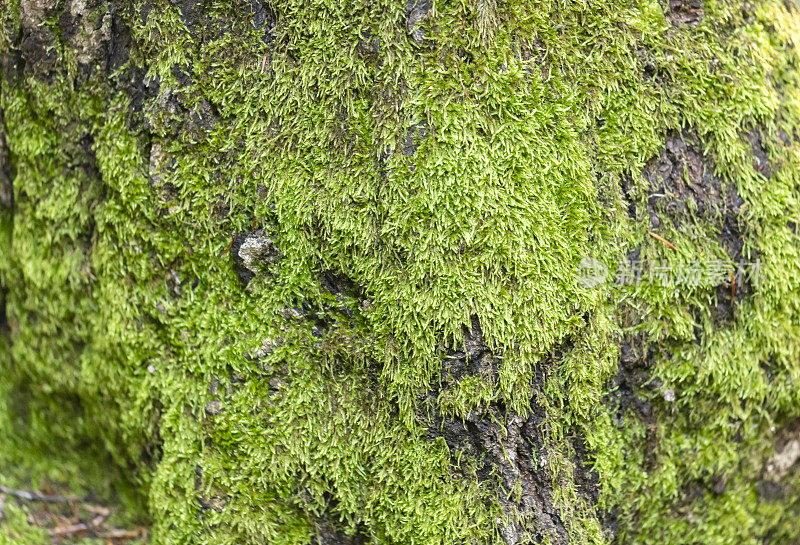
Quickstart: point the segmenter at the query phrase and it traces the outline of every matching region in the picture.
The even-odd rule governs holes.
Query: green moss
[[[21,509],[15,505],[7,505],[4,506],[4,523],[0,533],[0,543],[6,543],[10,544],[23,542],[33,544],[39,544],[44,545],[49,542],[49,537],[46,531],[28,524],[26,513]]]
[[[134,37],[129,64],[146,67],[159,92],[135,114],[118,78],[95,72],[83,87],[76,53],[60,41],[60,69],[53,81],[19,80],[2,88],[5,130],[16,174],[11,250],[1,258],[13,344],[0,338],[12,362],[0,416],[18,433],[2,440],[5,467],[22,467],[27,452],[47,453],[17,478],[84,479],[71,486],[125,490],[154,517],[154,541],[308,543],[322,518],[381,543],[488,542],[498,540],[499,505],[492,486],[451,473],[447,446],[426,438],[425,397],[437,382],[446,346],[458,344],[471,315],[479,318],[488,347],[503,358],[496,381],[472,377],[438,396],[441,411],[459,416],[492,402],[502,402],[512,414],[527,411],[537,367],[550,365],[540,401],[547,410],[548,461],[562,518],[575,543],[605,541],[598,514],[573,483],[572,435],[583,437],[601,484],[601,508],[617,507],[623,535],[634,531],[641,543],[756,541],[770,530],[795,537],[778,504],[760,501],[755,484],[775,426],[797,417],[798,243],[785,221],[798,219],[798,145],[781,140],[799,128],[796,11],[779,3],[706,2],[699,25],[671,26],[657,2],[505,3],[487,11],[468,1],[436,5],[423,45],[408,39],[402,7],[391,3],[276,2],[276,39],[267,45],[242,4],[219,1],[207,8],[203,25],[186,25],[179,10],[162,2],[124,14]],[[718,172],[746,201],[743,233],[747,247],[758,251],[763,272],[729,324],[714,320],[714,279],[686,289],[652,284],[584,288],[576,275],[581,258],[590,254],[614,270],[629,249],[642,244],[642,258],[677,265],[728,259],[715,226],[698,217],[692,229],[671,227],[660,234],[677,246],[676,252],[649,236],[646,222],[628,218],[619,185],[631,179],[643,208],[648,194],[641,168],[662,149],[667,130],[695,132]],[[647,425],[630,412],[619,424],[607,402],[607,381],[617,372],[619,338],[633,332],[662,347],[650,372],[677,395],[673,403],[652,394],[653,420]],[[243,290],[225,253],[232,236],[254,225],[271,231],[283,257]],[[319,275],[328,270],[347,275],[363,294],[342,303],[320,288]],[[774,171],[769,181],[756,171],[744,131],[758,127]],[[687,488],[713,471],[726,477],[725,492],[687,499]],[[284,309],[306,305],[328,326],[324,341],[315,337],[309,320],[288,317]],[[409,131],[422,136],[413,154],[403,151]],[[17,13],[4,16],[6,50]],[[364,52],[367,35],[379,42],[379,53]],[[247,358],[263,346],[274,346],[268,356]],[[563,358],[548,365],[557,346],[565,346]],[[694,325],[707,332],[698,343]]]

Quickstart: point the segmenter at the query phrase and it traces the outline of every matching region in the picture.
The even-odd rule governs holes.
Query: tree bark
[[[0,7],[0,387],[0,486],[51,490],[113,502],[133,524],[146,524],[151,543],[774,543],[800,539],[800,373],[800,71],[800,12],[793,0],[748,2],[691,0],[530,3],[506,0],[348,2],[232,0],[1,0]],[[17,536],[23,523],[9,516],[0,531]]]

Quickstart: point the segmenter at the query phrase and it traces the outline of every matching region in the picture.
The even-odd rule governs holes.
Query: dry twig
[[[261,68],[260,73],[264,73],[268,57],[268,52],[265,52],[263,56],[261,64]]]
[[[227,254],[231,250],[234,240],[235,237],[232,237],[229,245],[227,248],[220,256],[221,257]]]
[[[143,535],[143,530],[139,528],[135,530],[131,530],[113,529],[106,532],[98,532],[97,535],[98,537],[110,539],[134,539]]]
[[[65,502],[76,501],[73,499],[67,498],[62,496],[41,494],[34,492],[27,492],[27,491],[10,488],[0,485],[0,492],[23,499],[31,501],[58,502]]]
[[[650,236],[669,247],[674,250],[677,250],[676,246],[664,238],[650,231],[647,231]]]

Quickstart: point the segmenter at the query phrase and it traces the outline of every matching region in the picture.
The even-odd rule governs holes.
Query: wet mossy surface
[[[774,543],[798,540],[800,377],[800,56],[800,12],[794,2],[385,2],[8,0],[0,16],[2,139],[0,158],[0,429],[0,484],[17,488],[50,486],[116,503],[133,524],[148,524],[153,543]],[[44,540],[45,533],[26,526],[22,508],[9,504],[0,539]],[[588,256],[606,275],[587,286],[580,268]]]

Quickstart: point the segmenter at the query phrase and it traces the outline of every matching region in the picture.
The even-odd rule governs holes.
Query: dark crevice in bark
[[[657,233],[671,230],[693,232],[696,219],[715,228],[718,243],[733,263],[724,279],[712,289],[716,296],[716,304],[711,317],[717,325],[725,326],[734,315],[735,306],[752,293],[750,271],[743,270],[758,259],[757,250],[747,255],[744,228],[740,220],[743,201],[733,182],[725,182],[716,175],[713,159],[703,154],[699,139],[692,133],[681,134],[673,131],[667,134],[664,148],[646,164],[642,174],[647,184],[645,188],[646,202],[644,207],[637,207],[637,195],[641,189],[629,178],[623,180],[622,189],[629,206],[629,215],[635,220],[638,212],[645,212],[651,232]],[[661,380],[650,375],[656,353],[641,334],[625,336],[621,341],[618,373],[607,385],[610,391],[605,402],[616,407],[615,420],[622,427],[625,415],[629,413],[644,422],[647,432],[645,461],[651,469],[655,461],[654,445],[656,420],[650,401],[659,399],[658,392],[669,403],[674,397],[674,391],[661,391]],[[753,147],[754,167],[764,176],[771,176],[771,167],[759,132],[753,131],[745,136]],[[638,324],[637,310],[627,307],[621,309],[623,326],[629,328]],[[641,262],[642,245],[628,252],[627,258],[632,268],[648,266]],[[695,330],[698,343],[707,332],[703,331],[701,309],[693,308],[697,324]]]
[[[625,427],[627,418],[635,418],[642,422],[647,430],[643,447],[645,469],[652,470],[657,466],[657,455],[656,451],[658,422],[651,401],[661,389],[662,384],[660,379],[651,375],[657,353],[646,341],[643,334],[637,335],[625,335],[621,341],[618,372],[606,385],[607,394],[604,399],[604,404],[612,409],[614,423],[619,427]],[[664,394],[668,398],[675,394],[668,391]]]
[[[7,287],[0,282],[0,335],[5,336],[9,335],[10,331],[7,312],[6,301],[8,293]]]
[[[744,223],[740,220],[744,202],[733,181],[724,181],[716,175],[714,159],[704,154],[698,137],[694,134],[671,131],[667,134],[664,149],[647,163],[642,173],[646,183],[646,206],[637,207],[637,194],[642,195],[631,178],[623,181],[622,188],[629,205],[629,214],[635,220],[638,212],[645,212],[649,230],[655,233],[674,231],[692,234],[697,223],[712,227],[716,233],[716,241],[735,267],[726,266],[725,277],[719,284],[708,289],[716,295],[716,306],[711,309],[711,320],[715,327],[728,327],[738,304],[753,293],[751,270],[741,270],[759,261],[758,249],[748,247]],[[621,338],[618,372],[605,387],[609,391],[603,402],[611,408],[615,423],[619,427],[630,426],[629,419],[637,419],[644,427],[644,436],[639,448],[644,469],[649,472],[657,471],[659,462],[658,442],[659,426],[657,415],[663,413],[676,398],[676,392],[664,386],[660,378],[652,374],[656,360],[662,357],[671,358],[666,343],[652,345],[643,333],[628,333]],[[705,497],[725,494],[728,484],[728,475],[718,468],[710,467],[698,477],[682,479],[680,502],[685,505],[695,504]],[[773,170],[764,144],[762,132],[756,129],[743,135],[752,147],[753,168],[768,180]],[[639,325],[639,310],[625,304],[620,310],[621,326],[626,329]],[[703,329],[703,308],[693,307],[689,309],[695,317],[695,342],[712,333]],[[605,528],[612,534],[619,525],[616,512],[612,509],[601,518]],[[642,254],[641,244],[627,254],[631,263],[639,262]],[[768,495],[776,487],[767,480],[763,488]]]
[[[462,478],[475,478],[494,492],[507,520],[499,530],[505,543],[511,544],[546,541],[555,545],[569,543],[569,538],[564,522],[554,501],[553,488],[554,479],[549,469],[546,439],[546,411],[538,397],[543,390],[547,372],[568,348],[568,343],[552,353],[551,357],[538,366],[528,414],[522,415],[512,414],[502,401],[494,401],[487,407],[474,410],[462,420],[442,413],[435,401],[441,389],[436,388],[429,393],[428,400],[432,410],[428,434],[429,439],[443,438],[450,452],[452,471]],[[477,316],[472,316],[470,329],[465,327],[463,344],[448,354],[442,369],[441,381],[444,388],[467,377],[479,375],[488,380],[496,379],[502,358],[486,346]]]
[[[358,523],[354,531],[351,529],[349,534],[337,520],[336,512],[339,511],[339,502],[335,496],[328,491],[323,494],[326,506],[324,513],[319,516],[313,518],[313,522],[316,529],[316,535],[312,540],[310,545],[366,545],[372,542],[368,534],[369,532],[366,526],[362,523]]]
[[[12,213],[14,208],[13,177],[12,169],[5,136],[4,115],[2,106],[0,106],[0,211],[7,213]],[[3,77],[0,75],[0,97],[4,90],[4,84]]]
[[[620,343],[620,353],[617,373],[605,385],[606,394],[603,399],[603,404],[609,408],[615,425],[620,428],[630,427],[632,418],[642,423],[645,431],[644,440],[640,446],[643,462],[643,468],[649,471],[656,470],[658,463],[657,443],[658,439],[658,422],[652,402],[658,399],[658,393],[669,398],[674,395],[671,391],[661,392],[662,380],[652,375],[656,354],[654,347],[648,344],[643,334],[625,334]],[[606,510],[597,510],[597,516],[605,532],[613,541],[618,535],[622,523],[619,510],[613,505]],[[594,482],[595,475],[591,473],[587,474],[584,467],[584,482],[592,486]],[[586,457],[585,451],[576,446],[576,457],[580,460]],[[589,492],[595,492],[592,487]]]
[[[671,84],[672,77],[670,71],[665,67],[659,66],[655,50],[647,47],[639,47],[636,51],[637,58],[641,71],[642,79],[654,88],[659,89],[665,88]]]
[[[647,203],[647,210],[651,216],[651,226],[656,228],[660,225],[659,214],[664,215],[678,226],[686,219],[685,214],[690,210],[695,210],[697,215],[705,219],[713,220],[718,213],[735,216],[739,213],[743,201],[732,183],[726,184],[714,174],[714,164],[710,157],[704,155],[696,136],[689,134],[683,135],[671,131],[667,136],[665,148],[646,165],[643,174],[650,185],[650,192]]]
[[[593,457],[587,447],[584,438],[579,433],[570,438],[574,453],[574,459],[573,480],[579,493],[581,494],[589,505],[597,505],[599,498],[599,477],[592,464]]]
[[[416,43],[421,44],[425,42],[426,34],[426,26],[431,14],[433,3],[428,0],[407,0],[405,5],[406,25],[406,29],[411,39]]]
[[[126,20],[130,16],[124,4],[110,4],[109,9],[111,16],[110,35],[107,53],[106,74],[111,79],[114,90],[123,94],[130,100],[130,108],[128,120],[128,129],[137,130],[143,123],[142,112],[147,101],[158,95],[159,83],[156,79],[146,79],[147,71],[147,66],[139,66],[131,61],[131,56],[133,44],[130,28]]]
[[[278,21],[278,16],[273,6],[269,3],[262,0],[250,0],[250,6],[253,16],[253,24],[258,29],[263,29],[265,43],[270,43],[276,38],[275,33]]]
[[[660,385],[660,380],[651,377],[651,371],[654,364],[655,355],[654,348],[648,345],[642,335],[626,335],[621,342],[618,372],[610,381],[611,390],[608,399],[618,405],[616,416],[616,423],[621,424],[621,420],[630,409],[635,414],[643,418],[649,418],[652,413],[652,408],[650,403],[638,395],[637,391],[645,387],[657,389]]]

